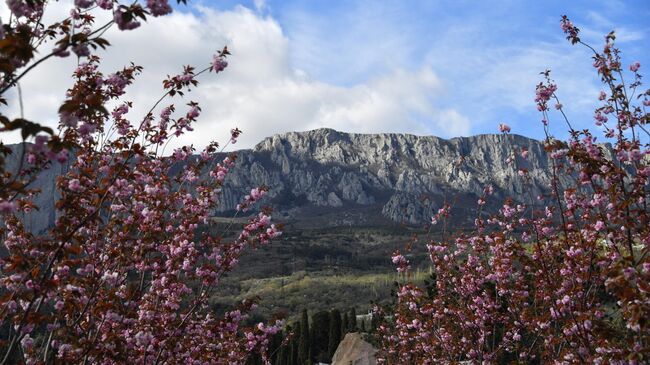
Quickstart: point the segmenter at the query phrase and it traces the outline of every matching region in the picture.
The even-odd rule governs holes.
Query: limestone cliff
[[[446,201],[452,203],[460,213],[459,222],[473,220],[472,212],[485,185],[492,184],[496,191],[491,201],[495,206],[508,196],[524,202],[549,188],[549,160],[541,142],[516,135],[482,135],[449,139],[401,134],[357,134],[340,132],[330,129],[318,129],[312,131],[281,134],[266,138],[252,149],[238,151],[237,167],[227,178],[221,205],[215,214],[227,214],[251,188],[263,184],[270,188],[267,204],[273,206],[277,217],[288,220],[321,219],[326,225],[369,224],[390,222],[420,224],[428,221],[432,213]],[[40,210],[25,218],[34,231],[41,231],[54,223],[55,177],[67,171],[67,165],[54,164],[52,168],[41,175],[34,185],[43,191],[37,199]],[[530,171],[530,185],[526,186],[513,165],[506,162],[509,156],[515,156],[517,165]],[[9,166],[17,166],[20,147],[14,146],[15,153],[7,159]],[[518,154],[524,149],[530,152],[525,161]]]

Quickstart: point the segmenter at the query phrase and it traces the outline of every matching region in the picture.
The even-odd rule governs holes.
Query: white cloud
[[[266,1],[267,0],[254,0],[254,5],[256,9],[258,12],[262,12],[268,9],[268,5]]]
[[[591,23],[589,27],[581,27],[582,36],[593,42],[597,45],[603,43],[604,36],[614,29],[617,43],[635,42],[643,40],[645,37],[645,31],[641,29],[631,29],[627,27],[617,26],[617,24],[600,13],[592,10],[587,13],[587,18]]]
[[[103,68],[107,73],[131,62],[145,66],[143,73],[127,94],[136,106],[128,115],[135,120],[162,94],[161,80],[168,74],[177,74],[183,64],[207,65],[215,50],[227,45],[232,53],[227,70],[219,75],[210,74],[200,79],[201,85],[182,100],[173,100],[177,108],[190,100],[199,101],[204,111],[193,132],[177,141],[176,145],[192,143],[200,147],[213,139],[226,141],[229,129],[236,126],[245,131],[237,147],[250,147],[265,137],[277,133],[323,127],[355,132],[403,132],[438,135],[446,137],[470,133],[470,122],[458,110],[436,107],[435,99],[441,92],[442,83],[429,67],[416,70],[397,69],[363,82],[343,87],[312,79],[303,72],[292,67],[289,59],[291,43],[277,22],[272,18],[239,6],[230,11],[218,11],[203,7],[192,13],[177,13],[158,19],[151,19],[139,29],[129,32],[109,31],[106,36],[113,45],[107,53]],[[40,68],[23,81],[23,89],[26,100],[26,117],[52,125],[56,124],[56,106],[62,99],[76,61],[69,58],[51,62]],[[61,12],[65,13],[65,5],[60,5]]]

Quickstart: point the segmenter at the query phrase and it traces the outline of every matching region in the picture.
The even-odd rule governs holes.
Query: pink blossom
[[[630,71],[634,72],[636,73],[639,69],[641,66],[639,61],[632,63],[629,67]]]
[[[399,272],[403,272],[407,271],[409,267],[409,263],[407,259],[402,255],[397,252],[395,253],[394,253],[392,257],[392,261],[397,267],[397,271]]]
[[[210,71],[212,71],[216,73],[223,71],[228,65],[228,64],[223,55],[218,54],[213,56],[213,59],[211,64]]]
[[[92,0],[75,0],[75,6],[79,8],[84,8],[84,9],[89,7],[92,6],[94,1]]]
[[[571,41],[571,43],[576,44],[579,40],[578,36],[579,32],[579,29],[573,25],[573,23],[565,16],[563,16],[560,23],[562,31],[567,35],[567,39]]]
[[[499,129],[501,133],[509,133],[511,132],[511,128],[506,124],[503,123],[499,124]]]
[[[96,126],[90,123],[83,123],[78,129],[79,133],[83,136],[86,136],[95,132],[96,130]]]
[[[34,341],[30,336],[29,334],[28,334],[24,336],[21,341],[21,345],[22,345],[24,349],[28,350],[32,348],[34,343]]]
[[[119,30],[131,30],[140,27],[140,22],[135,20],[132,14],[127,11],[127,7],[121,6],[114,10],[114,20],[117,25]]]
[[[0,213],[5,214],[10,214],[14,212],[16,208],[15,202],[12,202],[4,200],[0,200]]]
[[[111,10],[113,7],[113,0],[96,0],[97,5],[103,9],[107,10]]]
[[[195,119],[199,116],[200,112],[200,110],[197,106],[193,106],[187,114],[187,118],[190,119]]]
[[[57,153],[56,156],[56,161],[60,163],[65,163],[68,159],[68,151],[67,149],[63,149]]]
[[[605,100],[607,96],[605,92],[601,90],[599,94],[599,99],[600,101],[604,101]]]
[[[17,0],[7,0],[6,2],[7,6],[12,13],[18,18],[23,17],[30,18],[35,16],[43,11],[43,3],[35,1]]]
[[[80,181],[79,179],[71,179],[68,183],[68,189],[72,191],[77,192],[81,190],[81,186]]]
[[[230,143],[234,144],[235,143],[236,143],[238,138],[242,132],[237,128],[231,129],[231,134]]]
[[[118,94],[122,94],[127,84],[127,80],[119,74],[115,73],[110,75],[109,76],[108,78],[104,80],[104,83],[111,87],[113,93],[114,92]]]
[[[168,4],[168,0],[147,0],[147,6],[150,10],[153,16],[155,16],[155,17],[164,15],[168,14],[172,12],[172,7]]]

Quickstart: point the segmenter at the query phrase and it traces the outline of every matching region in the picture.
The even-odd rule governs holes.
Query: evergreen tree
[[[349,331],[349,316],[347,312],[345,312],[343,316],[341,328],[341,338],[342,340]]]
[[[271,342],[269,345],[268,351],[269,357],[273,364],[277,365],[281,350],[283,338],[284,338],[282,330],[280,331],[273,336],[272,335]]]
[[[293,365],[292,360],[293,362],[292,355],[292,348],[293,338],[287,342],[285,346],[283,346],[283,355],[282,359],[283,365]],[[285,336],[285,337],[290,335],[293,329],[291,325],[287,325]]]
[[[330,358],[333,356],[341,340],[341,315],[339,310],[335,309],[330,312],[330,324],[329,339],[328,350]]]
[[[246,365],[263,365],[263,363],[260,355],[258,354],[254,354],[253,356],[249,357],[246,361]]]
[[[291,362],[291,357],[290,352],[291,348],[290,347],[290,342],[287,342],[282,348],[282,365],[291,365],[290,360]]]
[[[360,331],[365,333],[366,332],[365,319],[366,318],[362,318],[361,321],[361,327]]]
[[[310,356],[315,362],[329,362],[329,351],[328,347],[329,343],[329,324],[330,314],[326,311],[322,311],[314,314],[311,319],[310,336],[311,343]]]
[[[294,335],[291,341],[291,365],[302,365],[299,361],[298,356],[299,338],[300,340],[301,329],[300,322],[296,322],[295,324],[294,322]]]
[[[301,318],[300,323],[300,336],[298,344],[298,360],[300,364],[306,364],[310,357],[309,351],[310,349],[309,326],[308,314],[306,309],[303,309]]]
[[[286,350],[287,346],[281,346],[278,350],[275,356],[273,364],[276,365],[287,365],[286,358],[287,351]]]
[[[356,309],[353,307],[352,307],[349,319],[349,332],[357,332],[357,322]]]
[[[373,333],[375,332],[379,323],[379,318],[376,316],[371,314],[370,327],[368,331],[368,332]]]

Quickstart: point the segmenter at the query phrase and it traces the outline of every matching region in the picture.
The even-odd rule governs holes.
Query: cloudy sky
[[[193,133],[177,141],[176,145],[191,143],[201,147],[211,140],[226,140],[229,129],[236,126],[245,131],[237,147],[251,147],[265,137],[278,133],[326,127],[352,132],[396,132],[449,137],[498,132],[498,123],[508,123],[516,133],[541,139],[542,130],[533,100],[535,85],[541,80],[539,72],[551,68],[569,118],[579,128],[591,126],[591,117],[600,87],[587,49],[569,45],[559,27],[560,16],[566,13],[583,32],[583,39],[600,48],[605,34],[615,28],[625,64],[640,60],[643,70],[650,67],[650,2],[609,0],[570,1],[331,1],[189,1],[188,6],[177,6],[173,15],[152,20],[137,30],[127,32],[109,31],[106,36],[114,46],[99,55],[105,58],[104,71],[109,73],[132,61],[146,68],[128,95],[137,105],[128,115],[136,119],[162,94],[161,81],[166,75],[178,73],[182,65],[207,65],[214,51],[227,45],[232,53],[225,73],[205,75],[197,89],[176,105],[192,100],[199,101],[204,111]],[[56,113],[77,60],[70,58],[51,61],[22,81],[26,118],[56,126]],[[71,6],[64,1],[47,12],[52,20],[66,14]],[[567,135],[559,119],[551,120],[553,133],[561,138]],[[2,113],[17,116],[17,108],[2,109]],[[0,18],[6,19],[6,5],[0,5]]]

